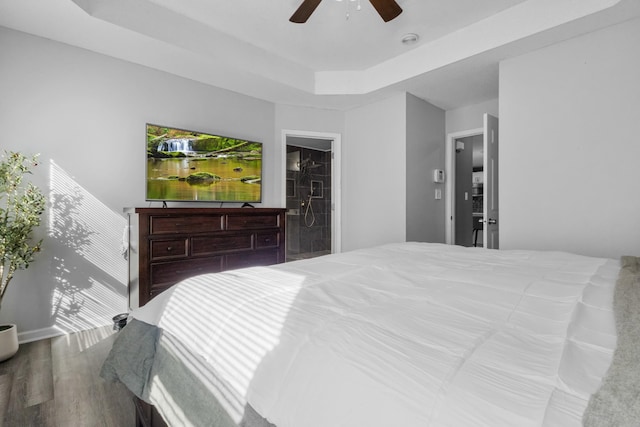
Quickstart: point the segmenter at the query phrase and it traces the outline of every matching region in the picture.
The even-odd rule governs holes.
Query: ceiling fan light
[[[416,43],[419,39],[419,35],[418,35],[414,33],[407,33],[409,34],[405,34],[401,39],[401,42],[405,45],[411,45]]]

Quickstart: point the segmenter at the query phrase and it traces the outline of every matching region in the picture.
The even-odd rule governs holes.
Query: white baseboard
[[[44,328],[30,331],[20,332],[18,334],[18,340],[20,344],[31,342],[54,337],[66,334],[59,329],[55,327],[48,327]]]
[[[28,331],[20,332],[18,334],[18,338],[19,344],[22,344],[40,340],[45,339],[71,334],[79,331],[67,331],[61,330],[59,327],[51,326],[50,327]],[[97,327],[110,326],[110,323],[106,323],[101,325],[94,325]]]

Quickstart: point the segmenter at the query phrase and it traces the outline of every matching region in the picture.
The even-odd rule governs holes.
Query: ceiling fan
[[[395,0],[369,0],[384,21],[387,22],[395,18],[402,13],[402,8],[397,4]],[[303,0],[302,4],[299,7],[294,13],[289,20],[294,23],[305,23],[320,3],[323,0]]]

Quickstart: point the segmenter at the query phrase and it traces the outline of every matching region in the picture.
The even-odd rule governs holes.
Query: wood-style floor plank
[[[126,427],[135,426],[134,407],[131,394],[123,385],[107,383],[99,376],[100,368],[111,347],[115,334],[108,326],[78,333],[21,345],[17,354],[10,360],[0,363],[0,426],[31,426],[60,427],[75,426]]]

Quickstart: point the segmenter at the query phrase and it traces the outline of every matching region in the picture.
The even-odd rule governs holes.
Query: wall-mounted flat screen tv
[[[147,161],[146,170],[146,201],[195,201],[218,202],[260,202],[262,193],[261,189],[262,173],[262,143],[218,135],[151,124],[146,124]]]

